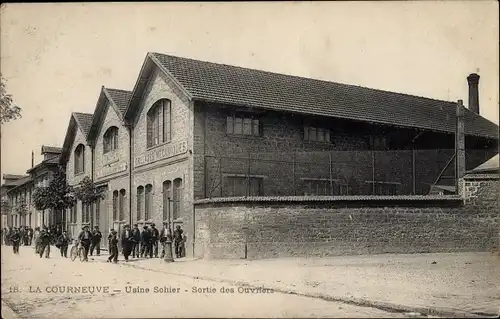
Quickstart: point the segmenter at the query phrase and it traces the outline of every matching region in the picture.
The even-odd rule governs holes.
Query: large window
[[[149,220],[151,218],[152,214],[152,186],[151,184],[147,184],[145,188],[145,214],[144,218],[145,220]]]
[[[182,179],[178,178],[174,180],[173,187],[173,208],[172,217],[174,220],[180,217],[181,215],[182,204],[183,198],[183,186]]]
[[[250,178],[242,176],[227,176],[227,190],[228,196],[234,196],[238,197],[243,196],[262,196],[262,178],[258,177],[250,177]]]
[[[169,100],[159,100],[150,109],[147,114],[147,147],[151,147],[159,144],[163,142],[169,142],[171,139],[171,104]]]
[[[119,195],[119,220],[121,221],[125,220],[125,199],[126,191],[123,189],[121,189]]]
[[[113,220],[116,221],[118,220],[118,191],[115,190],[113,193],[112,209],[113,213]]]
[[[138,188],[137,186],[137,220],[142,220],[143,216],[144,206],[144,188],[143,186],[139,186]]]
[[[172,182],[170,181],[164,181],[163,184],[163,221],[168,221],[169,217],[170,206],[170,202],[172,199],[172,193],[171,195],[172,187]]]
[[[77,223],[77,206],[75,205],[71,207],[69,213],[69,223]]]
[[[91,205],[82,203],[81,208],[82,206],[82,224],[86,224],[90,223],[90,217]]]
[[[83,144],[79,144],[76,148],[74,152],[74,170],[75,174],[83,173],[85,169],[85,147]]]
[[[331,133],[329,129],[320,128],[308,126],[304,126],[304,140],[309,141],[323,142],[327,143],[331,143]]]
[[[246,116],[232,115],[227,117],[226,126],[226,130],[228,134],[240,135],[255,136],[261,136],[261,128],[259,119],[251,116]]]
[[[107,153],[115,150],[118,149],[118,128],[114,126],[108,128],[104,135],[103,140],[103,153]]]

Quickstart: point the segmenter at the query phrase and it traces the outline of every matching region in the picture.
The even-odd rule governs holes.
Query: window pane
[[[260,136],[260,127],[259,120],[255,120],[255,119],[251,122],[253,123],[252,134],[255,136]]]
[[[246,135],[252,135],[252,120],[249,118],[244,118],[243,121],[243,134]]]
[[[164,104],[164,141],[168,142],[169,141],[171,140],[171,105],[169,101],[165,101]]]
[[[243,119],[241,118],[235,118],[234,129],[234,134],[238,134],[241,135],[242,133]]]
[[[330,135],[330,130],[326,129],[325,132],[325,142],[331,142]]]
[[[227,129],[227,133],[230,134],[234,133],[233,132],[233,117],[229,116],[228,115],[226,125]]]
[[[324,133],[323,129],[319,128],[317,131],[317,141],[323,142],[324,140]]]
[[[310,127],[306,126],[304,128],[304,140],[307,140],[305,141],[309,140],[309,128]]]
[[[314,141],[318,140],[316,138],[316,128],[312,127],[310,127],[309,136],[309,140]]]

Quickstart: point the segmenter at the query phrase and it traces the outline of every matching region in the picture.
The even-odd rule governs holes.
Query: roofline
[[[155,52],[148,52],[144,61],[133,89],[131,93],[131,97],[128,105],[123,115],[124,120],[130,123],[134,122],[130,120],[130,114],[134,98],[139,88],[139,84],[148,64],[152,62],[155,66],[159,68],[164,74],[168,76],[173,83],[178,86],[181,91],[187,96],[190,101],[193,97],[193,95],[173,76],[167,69],[163,67],[158,59],[154,56]]]
[[[30,178],[29,180],[24,183],[23,183],[12,188],[7,190],[7,194],[30,183],[33,183],[33,180]]]
[[[54,165],[58,166],[60,164],[56,163],[52,163],[47,160],[42,161],[42,162],[27,170],[26,172],[29,173],[35,170],[44,165],[50,165],[50,166]],[[60,161],[60,159],[58,159],[58,163]]]
[[[68,127],[66,131],[65,138],[63,144],[63,148],[59,159],[59,163],[62,164],[65,162],[64,160],[66,156],[69,151],[69,144],[70,136],[69,132],[73,130],[75,125],[78,125],[75,118],[74,117],[74,113],[72,113],[69,120]]]
[[[317,116],[322,116],[331,118],[344,119],[360,122],[386,125],[394,127],[409,128],[432,132],[444,133],[451,134],[455,134],[455,132],[443,130],[431,129],[420,126],[399,124],[395,124],[388,121],[363,120],[355,118],[349,117],[343,117],[316,112],[298,111],[279,110],[274,108],[270,108],[263,106],[245,105],[241,104],[231,103],[219,100],[213,100],[202,98],[197,97],[193,97],[192,100],[197,101],[211,103],[223,104],[229,106],[245,107],[246,108],[252,107],[252,108],[268,110],[278,112],[301,114],[305,114]],[[466,136],[470,136],[486,138],[497,140],[499,139],[499,136],[480,135],[474,134],[465,134]]]

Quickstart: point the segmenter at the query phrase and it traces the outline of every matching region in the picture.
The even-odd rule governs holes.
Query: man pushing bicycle
[[[92,235],[90,231],[89,230],[89,226],[84,226],[81,233],[79,234],[78,239],[79,243],[84,249],[84,260],[82,261],[88,261],[88,255],[91,242]]]

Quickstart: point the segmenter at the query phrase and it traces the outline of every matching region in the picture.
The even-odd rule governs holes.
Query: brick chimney
[[[469,87],[469,100],[468,109],[477,114],[479,114],[480,110],[479,109],[479,96],[478,85],[480,77],[477,73],[471,73],[467,78],[468,83]]]

